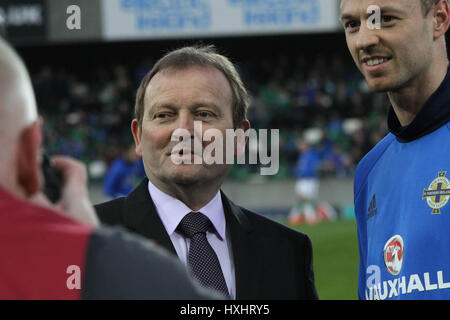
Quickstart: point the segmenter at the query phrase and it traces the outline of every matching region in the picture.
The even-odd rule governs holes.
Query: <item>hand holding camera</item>
[[[35,203],[50,207],[77,221],[95,226],[99,226],[99,221],[88,196],[87,181],[87,172],[85,166],[80,162],[71,158],[63,156],[55,156],[50,159],[46,156],[43,156],[42,163],[42,170],[44,177],[44,186],[42,192],[34,197]]]

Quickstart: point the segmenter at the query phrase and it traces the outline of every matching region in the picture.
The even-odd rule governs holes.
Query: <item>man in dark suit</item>
[[[312,244],[307,236],[238,206],[232,202],[219,190],[232,165],[223,161],[208,162],[204,161],[204,153],[198,151],[198,146],[204,150],[213,142],[204,138],[204,133],[211,129],[225,137],[227,130],[241,129],[244,133],[251,127],[245,116],[249,103],[248,95],[234,66],[227,58],[217,53],[212,46],[204,47],[186,47],[173,51],[160,59],[142,81],[137,93],[134,119],[131,126],[137,154],[142,157],[147,177],[129,196],[116,199],[96,206],[99,217],[106,224],[123,226],[130,230],[153,240],[178,256],[181,261],[188,265],[193,274],[203,285],[223,292],[233,299],[317,299],[312,264]],[[215,149],[214,155],[220,158],[220,154],[232,151],[235,158],[242,152],[245,145],[231,148]],[[179,146],[180,131],[190,138],[188,144],[183,138],[181,150]],[[225,145],[236,142],[236,138],[225,140]]]

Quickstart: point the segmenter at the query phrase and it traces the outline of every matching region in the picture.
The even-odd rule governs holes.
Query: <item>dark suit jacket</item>
[[[305,235],[257,214],[249,211],[234,204],[222,193],[222,200],[225,214],[227,230],[230,234],[235,271],[236,289],[236,299],[317,299],[312,263],[312,247],[310,239]],[[121,225],[131,231],[153,240],[176,255],[173,245],[157,213],[153,202],[148,191],[148,182],[146,178],[129,196],[116,199],[95,206],[100,219],[103,223],[111,225]]]

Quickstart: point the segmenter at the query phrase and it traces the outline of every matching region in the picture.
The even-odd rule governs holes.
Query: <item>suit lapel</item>
[[[252,226],[245,213],[221,192],[222,199],[227,227],[230,235],[235,270],[236,290],[236,299],[247,299],[258,296],[258,283],[262,270],[262,262],[257,253],[258,245],[251,235],[252,231]],[[169,236],[166,231],[148,191],[148,179],[144,179],[139,186],[134,189],[124,202],[123,211],[123,220],[126,227],[131,231],[153,240],[157,243],[176,255],[175,249]]]
[[[164,226],[157,212],[153,201],[150,196],[148,189],[148,179],[144,179],[140,184],[125,200],[123,210],[123,220],[128,229],[147,238],[154,240],[157,244],[162,246],[171,252],[176,255],[175,249],[169,236],[166,231]]]
[[[258,261],[258,255],[256,254],[255,243],[251,236],[252,228],[250,222],[244,212],[227,198],[222,191],[222,198],[227,226],[231,239],[232,250],[235,270],[236,290],[236,299],[248,299],[257,296],[258,281],[261,270],[261,261]]]

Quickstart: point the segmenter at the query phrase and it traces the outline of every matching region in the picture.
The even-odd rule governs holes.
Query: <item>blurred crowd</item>
[[[320,177],[325,176],[352,177],[357,162],[387,133],[385,114],[389,105],[386,95],[370,93],[363,78],[353,64],[336,54],[310,57],[299,56],[293,57],[281,56],[264,59],[254,59],[235,62],[252,97],[248,117],[254,129],[280,129],[280,164],[278,174],[267,178],[296,178],[297,166],[305,144],[316,151],[318,157],[317,173]],[[67,71],[59,67],[45,66],[31,74],[40,110],[44,118],[45,144],[48,153],[71,155],[87,163],[91,180],[103,179],[112,163],[124,153],[133,142],[129,124],[133,117],[135,93],[141,79],[152,66],[154,62],[151,58],[133,66],[119,64],[106,67],[100,66],[91,70]],[[231,179],[248,179],[259,174],[258,165],[234,165],[230,175]]]

